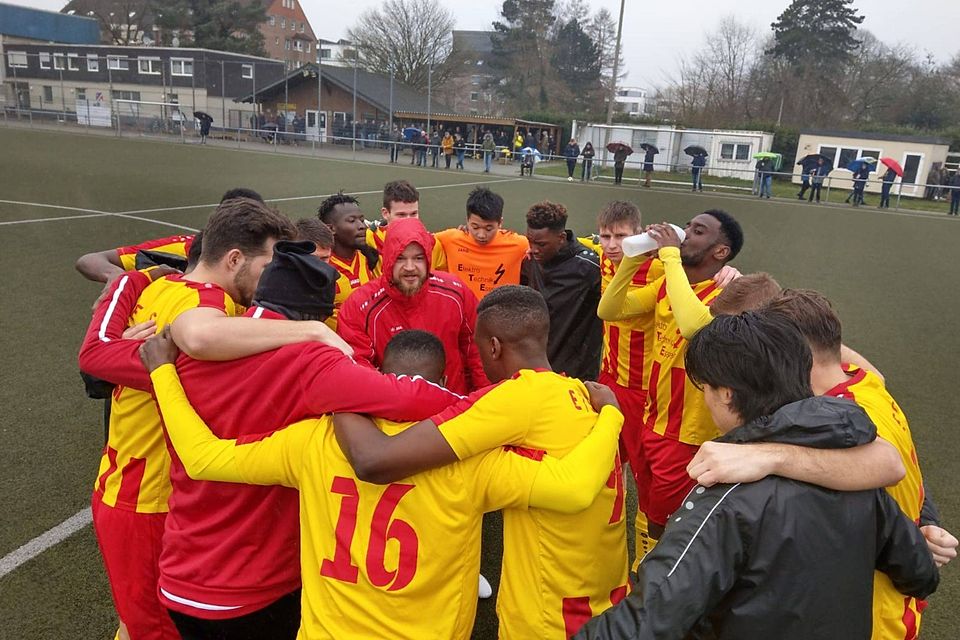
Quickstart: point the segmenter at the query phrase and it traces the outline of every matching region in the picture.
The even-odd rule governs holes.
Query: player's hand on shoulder
[[[150,319],[127,328],[122,334],[122,339],[137,340],[145,340],[156,333],[156,320]]]
[[[161,332],[145,340],[139,349],[140,358],[147,370],[151,372],[165,364],[174,363],[179,354],[179,350],[177,346],[174,342],[170,330],[170,325],[166,325]]]
[[[591,405],[596,412],[600,412],[604,406],[610,405],[620,410],[620,406],[615,394],[608,386],[592,381],[586,381],[584,384],[588,391],[590,396]]]
[[[689,477],[705,487],[720,483],[747,483],[761,480],[772,472],[773,464],[766,447],[757,445],[724,443],[709,440],[703,444],[687,467]]]

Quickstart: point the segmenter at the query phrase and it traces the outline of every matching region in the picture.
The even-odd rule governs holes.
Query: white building
[[[638,87],[619,87],[615,99],[615,107],[618,112],[634,117],[648,115],[652,114],[654,105],[648,98],[648,94],[646,90]]]
[[[317,46],[317,62],[322,65],[337,66],[344,67],[351,66],[351,61],[356,51],[352,42],[345,39],[334,41],[319,39]]]
[[[623,142],[634,148],[634,153],[627,158],[626,167],[632,169],[641,169],[645,154],[639,145],[646,143],[657,147],[659,152],[654,159],[655,171],[689,171],[692,158],[683,151],[690,145],[702,146],[707,152],[706,174],[720,177],[733,177],[749,180],[753,179],[754,154],[771,150],[774,134],[760,131],[708,130],[686,129],[671,125],[640,125],[580,123],[574,120],[572,127],[572,134],[582,148],[587,141],[591,141],[597,152],[597,157],[602,159],[603,149],[608,142]]]

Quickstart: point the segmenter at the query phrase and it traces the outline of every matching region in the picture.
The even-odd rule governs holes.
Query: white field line
[[[56,526],[34,538],[17,549],[0,558],[0,579],[30,560],[84,528],[92,522],[92,513],[88,506]]]
[[[30,206],[42,208],[49,208],[76,211],[84,213],[103,214],[107,214],[107,212],[99,210],[74,207],[62,205],[58,205],[23,201],[5,200],[0,200],[0,203]]]

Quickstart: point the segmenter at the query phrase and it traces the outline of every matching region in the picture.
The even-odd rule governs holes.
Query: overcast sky
[[[661,85],[676,72],[678,57],[694,50],[704,33],[712,31],[721,17],[731,15],[765,33],[769,33],[770,25],[789,4],[789,0],[700,0],[673,2],[642,0],[626,0],[623,45],[628,76],[626,84],[650,89]],[[943,63],[960,51],[960,2],[952,0],[856,0],[855,5],[866,19],[861,27],[869,30],[887,44],[904,43],[922,57],[928,52]],[[363,10],[379,6],[383,0],[300,0],[317,36],[329,40],[341,39]],[[443,1],[456,15],[458,29],[475,30],[489,29],[502,3],[495,0]],[[13,3],[59,11],[65,0],[5,0]],[[605,6],[616,17],[619,10],[619,0],[590,0],[592,11]]]

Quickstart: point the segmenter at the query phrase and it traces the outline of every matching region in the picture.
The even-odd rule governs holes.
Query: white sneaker
[[[479,599],[487,599],[491,597],[493,593],[492,588],[490,584],[484,576],[481,573],[479,576],[479,584],[478,595]]]
[[[572,182],[574,180],[573,177],[568,177],[567,181]]]

